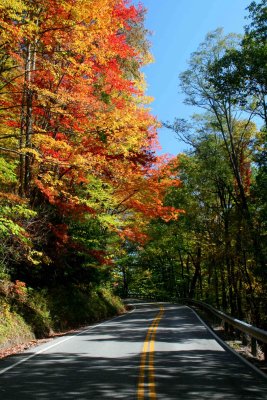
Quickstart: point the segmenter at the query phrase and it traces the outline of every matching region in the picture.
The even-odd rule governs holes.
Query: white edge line
[[[0,375],[1,375],[14,368],[21,364],[26,362],[32,358],[38,355],[43,353],[48,350],[56,346],[72,339],[97,327],[103,325],[107,324],[112,321],[125,316],[135,311],[136,310],[135,306],[132,310],[126,313],[112,318],[106,321],[93,325],[86,329],[84,329],[80,331],[76,334],[66,338],[40,350],[33,354],[19,361],[12,365],[1,370],[0,371]],[[22,354],[23,356],[23,353],[19,353]]]
[[[248,361],[232,348],[218,336],[216,334],[201,318],[197,313],[195,310],[188,306],[185,306],[188,308],[195,314],[200,321],[208,330],[214,337],[222,346],[222,347],[226,347],[230,352],[236,356],[244,363],[255,371],[259,374],[266,379],[267,379],[267,377],[265,373],[263,372],[253,364]]]

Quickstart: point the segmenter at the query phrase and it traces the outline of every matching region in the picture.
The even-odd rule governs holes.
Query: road
[[[86,328],[74,334],[60,337],[22,353],[0,361],[0,400],[29,400],[86,399],[91,400],[114,399],[140,400],[155,399],[200,400],[204,399],[243,400],[267,399],[267,380],[219,343],[189,307],[162,303],[158,304],[138,303],[132,312],[97,325]]]

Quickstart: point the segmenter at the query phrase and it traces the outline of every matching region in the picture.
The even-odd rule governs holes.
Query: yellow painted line
[[[157,322],[154,326],[153,332],[151,333],[150,346],[149,359],[148,364],[148,368],[149,384],[148,382],[149,398],[155,400],[156,398],[156,392],[155,379],[154,358],[154,354],[155,340],[157,328],[162,317],[163,313],[162,308],[158,316]]]
[[[145,381],[145,373],[146,361],[149,344],[150,336],[156,322],[157,322],[156,317],[153,321],[151,325],[148,330],[144,343],[141,356],[140,368],[138,384],[137,397],[138,400],[140,400],[144,399]]]
[[[145,374],[146,368],[147,354],[149,354],[148,359],[147,372],[148,370],[148,388],[149,398],[154,400],[156,397],[155,376],[154,369],[154,349],[155,339],[157,328],[163,315],[164,311],[164,307],[161,306],[159,312],[152,322],[148,330],[144,343],[141,356],[140,368],[138,384],[137,395],[137,400],[143,400],[145,397]]]

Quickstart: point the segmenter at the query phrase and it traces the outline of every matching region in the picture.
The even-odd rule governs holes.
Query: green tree
[[[207,35],[206,40],[200,46],[197,52],[192,54],[189,64],[190,69],[180,75],[181,83],[181,87],[186,96],[186,103],[200,107],[209,112],[213,117],[213,124],[217,132],[222,138],[236,184],[236,188],[237,204],[239,209],[240,217],[246,222],[248,231],[254,246],[254,257],[259,267],[264,271],[266,262],[262,248],[262,244],[254,231],[253,221],[251,215],[247,190],[247,179],[245,171],[246,167],[246,153],[249,147],[250,141],[253,139],[250,121],[254,114],[252,109],[245,123],[241,122],[238,117],[242,111],[242,106],[237,100],[236,91],[236,87],[230,84],[226,85],[218,85],[213,83],[220,77],[216,68],[212,68],[229,51],[236,49],[240,44],[240,39],[235,35],[229,35],[224,37],[221,28]]]
[[[210,77],[210,82],[217,92],[224,94],[231,92],[235,103],[244,110],[252,117],[256,115],[262,119],[266,128],[267,124],[267,102],[266,104],[267,85],[267,2],[264,0],[257,4],[253,1],[248,8],[249,14],[250,24],[245,27],[245,35],[238,45],[233,48],[231,47],[226,49],[225,54],[218,59],[214,60],[209,67]]]

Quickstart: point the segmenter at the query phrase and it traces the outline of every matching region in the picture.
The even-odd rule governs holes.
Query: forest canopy
[[[54,0],[44,1],[18,0],[10,1],[0,0],[1,39],[0,44],[0,226],[0,273],[36,286],[54,285],[61,281],[92,281],[104,271],[110,270],[117,257],[117,250],[127,239],[142,243],[147,239],[146,228],[151,218],[159,218],[166,221],[177,218],[180,210],[164,204],[164,197],[168,187],[180,184],[172,172],[176,162],[156,156],[158,121],[151,115],[148,105],[150,100],[145,94],[145,81],[141,68],[151,61],[147,32],[144,26],[145,11],[141,5],[136,7],[125,0]]]

